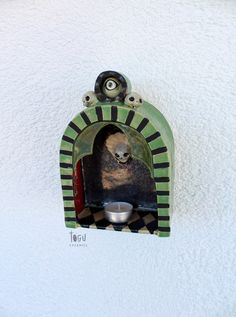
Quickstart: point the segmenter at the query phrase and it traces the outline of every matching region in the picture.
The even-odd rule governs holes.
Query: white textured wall
[[[44,316],[102,316],[140,316],[195,317],[236,316],[236,246],[235,155],[235,132],[236,2],[225,0],[155,0],[105,1],[67,0],[53,1],[1,0],[0,7],[0,206],[1,217],[0,244],[0,316]],[[82,109],[81,96],[87,90],[92,89],[97,75],[107,69],[119,70],[130,78],[134,89],[163,112],[172,126],[176,143],[176,166],[175,199],[171,238],[162,239],[155,236],[80,229],[76,232],[87,234],[87,247],[69,248],[69,230],[64,227],[63,210],[59,179],[58,154],[60,139],[69,120]]]

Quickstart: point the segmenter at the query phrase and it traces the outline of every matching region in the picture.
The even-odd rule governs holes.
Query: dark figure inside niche
[[[156,199],[154,182],[150,175],[150,172],[144,163],[132,157],[131,149],[126,135],[114,126],[110,125],[102,129],[98,134],[95,140],[93,152],[93,155],[88,156],[83,159],[85,188],[86,196],[86,201],[89,205],[94,204],[101,205],[105,202],[116,201],[124,201],[132,203],[134,207],[140,206],[145,208],[156,209]]]

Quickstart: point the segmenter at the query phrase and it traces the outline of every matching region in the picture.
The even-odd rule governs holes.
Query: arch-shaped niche
[[[154,233],[160,236],[169,236],[170,232],[170,228],[169,221],[172,202],[173,166],[174,146],[172,134],[168,124],[162,114],[151,105],[145,102],[139,110],[135,111],[127,107],[122,103],[117,102],[109,104],[100,104],[94,107],[88,108],[84,111],[76,116],[69,124],[62,138],[60,153],[61,178],[64,204],[66,226],[74,228],[80,226],[133,232],[150,233]],[[83,205],[84,194],[80,192],[81,206],[81,210],[76,211],[75,200],[75,188],[74,184],[80,177],[81,190],[83,192],[81,166],[81,162],[83,158],[93,153],[93,146],[96,134],[108,124],[113,124],[123,131],[127,136],[132,145],[134,157],[144,163],[149,170],[155,185],[155,189],[156,207],[154,211],[140,210],[133,222],[122,227],[106,223],[98,220],[101,214],[91,212],[91,208]],[[82,220],[83,213],[85,215]]]
[[[107,124],[96,133],[96,137],[92,141],[90,153],[82,157],[83,175],[83,180],[85,196],[85,205],[91,207],[99,207],[103,208],[106,203],[117,201],[124,201],[132,204],[135,209],[153,211],[156,215],[156,202],[155,183],[151,172],[152,156],[148,146],[143,137],[135,130],[119,124]],[[115,157],[115,147],[118,142],[126,140],[129,146],[128,161],[124,164],[119,163]],[[75,161],[80,163],[80,160],[75,158]],[[109,142],[109,149],[105,146]],[[94,125],[99,126],[99,123]],[[79,145],[82,145],[80,140]]]

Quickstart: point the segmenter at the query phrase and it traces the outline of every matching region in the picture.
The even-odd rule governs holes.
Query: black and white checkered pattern
[[[85,208],[78,216],[78,222],[81,227],[103,229],[107,229],[119,231],[125,231],[137,233],[152,233],[150,234],[156,233],[158,229],[158,225],[157,214],[156,212],[142,211],[136,211],[134,210],[127,224],[113,224],[106,220],[104,214],[104,210],[96,208]]]

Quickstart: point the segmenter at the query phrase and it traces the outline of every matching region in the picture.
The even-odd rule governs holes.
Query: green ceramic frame
[[[139,155],[138,151],[135,152],[134,156],[139,159],[143,160],[150,170],[155,182],[157,207],[158,230],[153,232],[161,237],[168,237],[170,234],[170,218],[173,200],[174,162],[174,142],[172,132],[169,125],[163,115],[152,105],[145,101],[136,111],[126,106],[121,102],[97,102],[95,106],[87,108],[73,119],[68,125],[62,138],[60,150],[60,170],[64,204],[65,220],[66,227],[75,228],[81,226],[77,221],[74,202],[73,181],[73,170],[77,160],[91,152],[95,135],[91,134],[91,140],[89,143],[83,142],[83,135],[88,133],[94,129],[98,130],[107,124],[115,124],[125,132],[133,130],[140,135],[140,140],[146,143],[150,155],[146,154]],[[106,229],[112,229],[111,227]]]

